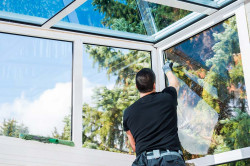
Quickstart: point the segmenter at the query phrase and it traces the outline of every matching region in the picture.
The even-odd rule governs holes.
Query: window
[[[72,58],[72,43],[60,41],[21,36],[0,33],[0,88],[0,135],[19,137],[19,134],[29,134],[41,136],[58,138],[67,140],[71,140],[71,102]]]
[[[138,71],[143,68],[147,68],[151,67],[150,56],[149,52],[116,48],[103,46],[84,45],[83,66],[83,147],[110,151],[131,153],[132,151],[124,132],[123,133],[122,120],[123,110],[126,108],[139,98],[139,94],[137,91],[135,84],[135,76]]]
[[[34,0],[36,1],[30,0],[17,0],[19,1],[13,0],[0,0],[0,18],[8,20],[11,20],[20,22],[24,22],[34,24],[41,25],[47,21],[49,19],[55,15],[61,10],[72,2],[74,0],[52,0],[54,1],[46,0]]]
[[[184,151],[185,159],[197,158],[209,154],[214,154],[241,148],[249,146],[249,135],[250,113],[248,107],[246,90],[242,65],[241,54],[239,45],[236,21],[235,16],[217,25],[173,47],[166,50],[166,59],[174,62],[173,70],[179,79],[181,85],[178,100],[178,119],[179,135]]]

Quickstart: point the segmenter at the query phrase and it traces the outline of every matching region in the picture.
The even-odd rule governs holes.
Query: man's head
[[[153,91],[155,87],[155,75],[153,71],[151,69],[147,68],[144,68],[140,70],[136,75],[136,83],[137,89],[138,89],[140,93],[145,93]]]

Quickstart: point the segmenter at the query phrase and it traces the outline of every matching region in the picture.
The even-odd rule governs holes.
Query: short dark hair
[[[136,75],[136,83],[137,89],[140,90],[138,91],[142,93],[151,92],[153,90],[153,86],[155,82],[155,75],[153,71],[150,69],[148,68],[144,68],[140,70]]]

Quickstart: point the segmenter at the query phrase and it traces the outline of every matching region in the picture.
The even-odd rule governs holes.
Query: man
[[[155,74],[151,69],[145,68],[139,71],[136,76],[136,86],[140,93],[140,99],[130,106],[124,111],[123,120],[123,125],[133,150],[136,152],[137,157],[131,166],[166,166],[185,165],[183,159],[179,140],[177,130],[178,132],[177,123],[177,96],[179,89],[179,84],[178,80],[172,72],[171,69],[172,64],[167,62],[163,67],[164,72],[168,78],[169,86],[159,93],[155,92]]]

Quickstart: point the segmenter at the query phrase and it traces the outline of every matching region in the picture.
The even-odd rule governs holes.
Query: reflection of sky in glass
[[[13,35],[5,34],[0,34],[0,49],[1,53],[0,70],[0,113],[0,125],[4,119],[15,119],[18,123],[22,123],[29,128],[31,134],[36,134],[45,136],[50,135],[55,126],[61,133],[63,126],[62,122],[65,115],[71,114],[71,87],[72,53],[72,43],[59,41]]]
[[[32,22],[34,21],[40,23],[38,24],[43,24],[46,20],[50,18],[56,14],[66,6],[72,2],[74,0],[34,0],[16,0],[18,1],[10,0],[0,0],[0,16],[1,18],[12,19],[19,21]],[[25,17],[28,16],[34,16],[34,18],[30,17]],[[43,19],[38,19],[41,18]]]
[[[213,35],[211,34],[215,33],[219,33],[224,31],[224,26],[223,28],[222,24],[217,25],[219,26],[215,26],[215,27],[205,31],[198,35],[193,37],[189,40],[184,41],[181,45],[178,45],[174,47],[174,48],[180,56],[189,60],[197,63],[201,65],[206,65],[206,60],[209,59],[214,56],[214,53],[211,46],[211,43],[215,44],[215,40]]]
[[[74,11],[69,14],[69,15],[65,17],[63,21],[71,23],[74,23],[79,24],[92,26],[96,27],[100,27],[105,28],[103,24],[102,26],[101,20],[104,18],[104,14],[100,13],[99,12],[94,10],[95,7],[91,4],[93,2],[90,0],[88,0],[79,7]]]
[[[93,59],[89,57],[89,53],[87,51],[86,53],[86,49],[85,44],[83,48],[84,48],[83,53],[84,51],[83,58],[83,103],[87,103],[91,105],[91,106],[95,106],[95,105],[92,100],[93,90],[99,87],[105,86],[111,89],[113,88],[115,84],[116,78],[115,76],[111,76],[109,80],[107,74],[107,70],[104,69],[98,70],[98,64],[93,65]]]
[[[83,53],[84,51],[83,60],[83,103],[87,103],[93,106],[95,106],[91,97],[93,94],[93,90],[99,87],[103,87],[104,86],[110,89],[114,88],[117,78],[117,76],[111,75],[108,78],[107,71],[107,70],[103,68],[99,70],[98,67],[98,63],[94,64],[93,58],[91,58],[89,54],[86,50],[85,44],[83,48],[84,48]],[[116,51],[120,51],[125,54],[123,55],[125,56],[129,51],[128,49],[114,48],[112,48]],[[119,57],[115,56],[109,59],[109,61],[110,63],[115,61],[119,59],[117,58]],[[97,46],[93,46],[91,47],[95,47]]]

